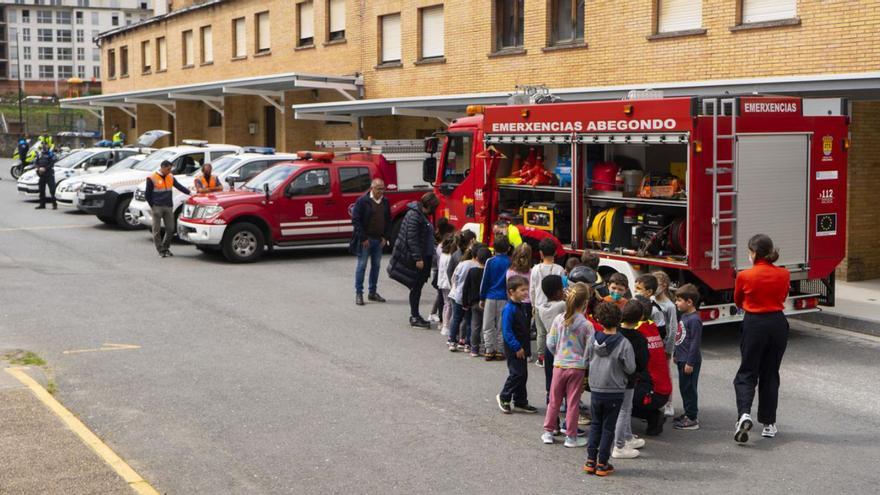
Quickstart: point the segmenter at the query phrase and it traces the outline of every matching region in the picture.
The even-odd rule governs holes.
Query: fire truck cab
[[[426,141],[425,180],[433,183],[442,203],[439,211],[458,227],[472,229],[488,243],[494,223],[502,212],[511,215],[516,223],[554,234],[570,257],[588,250],[600,255],[603,278],[615,271],[625,273],[632,284],[637,275],[659,269],[668,272],[674,284],[695,283],[704,299],[700,314],[707,325],[742,320],[741,311],[732,303],[736,271],[750,267],[746,242],[756,233],[770,234],[781,254],[778,264],[790,269],[792,282],[786,313],[816,312],[818,303],[833,304],[833,273],[844,254],[848,121],[843,100],[810,100],[793,97],[757,96],[706,98],[633,94],[626,100],[536,104],[532,103],[469,109],[468,115]]]

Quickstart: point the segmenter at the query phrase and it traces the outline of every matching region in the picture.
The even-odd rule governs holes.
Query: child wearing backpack
[[[487,361],[504,359],[503,351],[503,341],[501,331],[502,313],[508,301],[508,296],[506,288],[507,274],[511,261],[509,256],[510,244],[506,236],[497,236],[493,243],[495,255],[486,262],[480,289],[481,307],[483,311],[483,342]]]
[[[545,238],[540,241],[538,248],[542,257],[541,263],[535,265],[530,272],[530,298],[532,303],[537,336],[536,364],[540,367],[544,367],[544,356],[546,348],[546,338],[548,329],[544,324],[539,313],[541,306],[547,303],[548,299],[543,290],[542,282],[548,275],[556,275],[561,277],[564,273],[564,268],[555,262],[556,247],[553,241]]]

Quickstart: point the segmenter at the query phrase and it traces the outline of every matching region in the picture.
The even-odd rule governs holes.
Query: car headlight
[[[69,190],[73,192],[77,192],[82,189],[83,185],[83,183],[81,182],[71,185],[69,189]]]
[[[191,218],[202,219],[206,219],[214,217],[220,214],[223,210],[222,206],[215,205],[210,206],[196,206],[194,210]]]
[[[107,191],[107,186],[105,185],[94,185],[93,188],[95,192],[102,193]]]

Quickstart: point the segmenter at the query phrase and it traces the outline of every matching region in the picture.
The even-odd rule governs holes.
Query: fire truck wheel
[[[223,238],[222,245],[222,250],[225,257],[230,261],[236,263],[243,263],[255,261],[263,254],[265,243],[263,232],[254,224],[246,222],[242,222],[234,224],[228,228]]]

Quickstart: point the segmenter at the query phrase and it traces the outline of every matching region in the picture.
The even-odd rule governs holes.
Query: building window
[[[54,60],[53,48],[49,47],[38,47],[38,60]]]
[[[212,109],[208,109],[208,127],[222,127],[222,114]]]
[[[245,18],[237,18],[232,21],[233,47],[233,58],[239,58],[246,57],[246,35]]]
[[[314,42],[314,19],[313,2],[310,0],[297,4],[298,32],[298,36],[297,47],[313,46]]]
[[[524,37],[524,19],[523,6],[524,0],[495,0],[496,12],[495,10],[496,51],[507,49],[515,49],[522,48]]]
[[[39,75],[38,73],[40,79],[54,79],[54,66],[50,65],[40,65],[39,68]]]
[[[67,79],[73,77],[73,66],[58,66],[58,79]]]
[[[94,11],[92,12],[91,13],[91,24],[95,26],[99,25],[100,24],[99,17],[99,12],[95,11]]]
[[[9,66],[10,73],[9,75],[10,79],[18,79],[18,65],[16,64],[13,64]]]
[[[444,56],[444,14],[443,5],[420,9],[421,20],[420,20],[421,36],[420,34],[421,49],[420,58],[424,59],[439,58]]]
[[[128,53],[128,49],[127,45],[120,48],[120,77],[128,77],[129,73],[128,67],[129,69],[128,60],[129,62]]]
[[[584,0],[553,0],[551,7],[551,45],[557,45],[576,44],[583,43],[584,37]]]
[[[53,29],[38,29],[38,42],[53,42]]]
[[[23,28],[22,31],[22,41],[29,42],[31,41],[31,29],[29,28]]]
[[[93,75],[92,77],[97,80],[98,79],[100,79],[100,66],[94,66],[93,69]]]
[[[22,10],[22,22],[25,23],[30,23],[30,10],[24,9],[26,10]]]
[[[150,42],[149,40],[141,42],[141,59],[142,73],[150,73],[152,68],[152,62]]]
[[[33,75],[32,74],[32,66],[30,65],[25,65],[24,68],[24,77],[27,79],[32,79]]]
[[[77,47],[76,49],[77,53],[77,60],[80,61],[84,61],[85,59],[85,48],[81,47]]]
[[[269,12],[263,12],[255,15],[255,26],[256,34],[255,32],[256,53],[265,53],[269,52],[271,48],[270,37],[270,23]]]
[[[92,60],[95,62],[100,62],[100,50],[98,49],[92,49]]]
[[[71,11],[61,10],[56,11],[56,24],[62,24],[67,25],[71,24]]]
[[[52,11],[41,11],[43,10],[37,12],[37,23],[42,24],[51,24],[53,18]]]
[[[330,0],[327,4],[328,24],[328,40],[333,41],[341,40],[345,39],[346,8],[346,4],[345,0]]]
[[[116,67],[115,50],[110,48],[107,52],[107,58],[106,56],[107,64],[107,69],[108,77],[112,79],[116,77]]]
[[[67,29],[68,30],[58,30],[56,34],[57,34],[57,41],[60,43],[67,43],[71,42],[71,30]]]
[[[84,30],[78,29],[76,31],[76,42],[81,43],[85,42],[84,41]]]
[[[212,26],[205,26],[200,29],[201,46],[200,49],[200,61],[202,64],[213,63],[213,49]]]
[[[167,68],[167,50],[166,41],[165,37],[161,37],[156,39],[156,61],[157,71],[165,71]]]
[[[693,30],[702,28],[702,0],[659,0],[657,7],[657,33],[666,33]]]
[[[86,75],[86,67],[82,65],[78,65],[77,68],[77,77],[82,78],[80,79],[85,79]]]
[[[7,14],[7,17],[8,23],[12,24],[17,22],[17,12],[14,10],[9,10]]]
[[[114,26],[118,26],[119,24],[119,15],[114,13],[111,17],[111,25]]]
[[[194,65],[194,47],[193,30],[187,30],[182,33],[182,63],[184,67],[190,67]]]
[[[31,60],[32,53],[31,51],[31,47],[27,46],[23,46],[23,58],[26,60]]]
[[[75,23],[79,25],[85,24],[84,23],[84,19],[83,12],[81,11],[76,11],[75,14]]]
[[[399,63],[401,59],[401,38],[400,13],[380,16],[380,28],[381,32],[380,37],[381,42],[380,55],[380,63]]]
[[[58,49],[57,47],[57,59],[60,60],[72,60],[72,49],[70,48],[63,48],[59,47]]]
[[[742,0],[742,9],[741,16],[743,24],[793,19],[797,17],[797,0]]]

